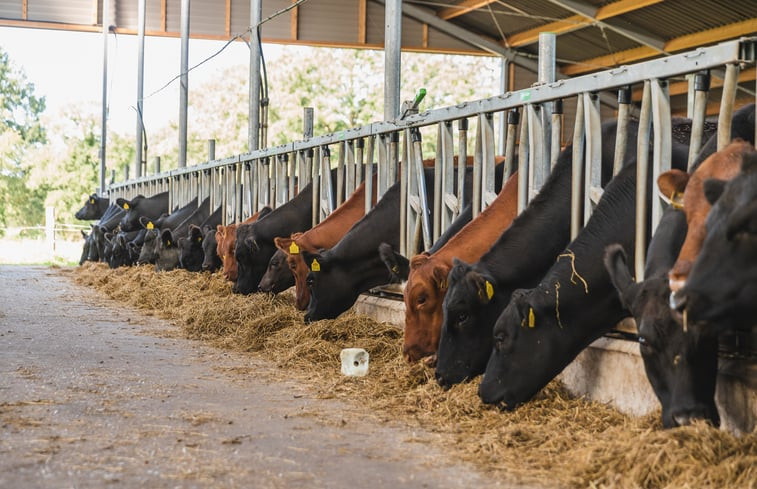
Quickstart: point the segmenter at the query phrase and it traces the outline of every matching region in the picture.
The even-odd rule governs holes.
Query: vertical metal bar
[[[652,181],[656,183],[660,174],[671,169],[672,149],[672,128],[671,113],[667,81],[655,79],[651,81],[652,97],[652,107],[654,138],[653,151],[653,166]],[[662,216],[664,202],[657,193],[653,191],[652,204],[652,215],[650,236],[653,235]]]
[[[739,68],[738,64],[727,64],[726,71],[722,91],[718,124],[717,150],[720,151],[731,142],[732,127],[732,118],[734,107],[736,90],[738,85]]]
[[[462,187],[458,187],[458,194],[455,193],[454,143],[453,134],[452,121],[446,121],[439,124],[440,136],[437,143],[437,147],[442,149],[441,156],[443,171],[440,205],[441,205],[441,223],[440,234],[445,231],[460,211],[460,201],[458,195]],[[464,167],[457,169],[464,172]],[[435,242],[439,236],[435,236],[434,238]]]
[[[601,181],[601,159],[602,151],[601,124],[599,100],[598,96],[593,93],[583,93],[584,103],[584,111],[586,138],[585,154],[586,162],[586,170],[584,176],[585,183],[584,200],[584,225],[588,222],[594,205],[598,202],[602,192]]]
[[[102,21],[103,45],[102,86],[101,129],[100,154],[100,195],[105,195],[107,140],[107,126],[108,104],[108,38],[110,22],[109,21],[110,2],[107,0],[103,0]]]
[[[647,80],[644,85],[641,109],[639,119],[639,130],[637,142],[637,170],[636,175],[637,187],[636,198],[635,261],[635,278],[638,283],[644,280],[644,272],[646,248],[645,247],[647,232],[646,220],[647,212],[646,192],[648,172],[649,156],[650,131],[652,118],[651,111],[652,102],[651,89],[651,82]]]
[[[441,233],[442,219],[442,195],[446,166],[443,159],[444,157],[442,129],[443,122],[437,123],[437,138],[436,151],[434,163],[434,177],[433,181],[434,189],[434,197],[431,211],[432,215],[432,240],[436,241]]]
[[[288,191],[290,200],[296,196],[295,184],[296,178],[297,152],[292,151],[289,157],[289,166],[287,174]]]
[[[506,148],[506,137],[507,121],[505,112],[501,112],[499,117],[498,134],[498,149],[501,154],[505,154]],[[500,95],[506,93],[508,89],[508,59],[504,56],[500,58],[500,68],[499,91]]]
[[[582,228],[583,178],[584,161],[585,133],[584,102],[583,96],[579,94],[577,98],[576,111],[572,144],[572,165],[571,188],[571,241],[576,237]]]
[[[339,143],[339,151],[337,163],[337,179],[336,202],[337,207],[342,204],[345,198],[345,154],[346,144],[344,140]]]
[[[472,217],[475,218],[481,211],[482,182],[483,148],[483,144],[482,140],[483,136],[481,119],[482,120],[481,114],[478,115],[477,120],[474,149],[473,170],[472,201],[471,199],[472,211]]]
[[[350,140],[341,145],[340,149],[346,152],[346,182],[345,197],[352,195],[357,185],[355,178],[355,149],[354,140]]]
[[[334,195],[330,169],[331,169],[330,159],[331,155],[330,148],[327,146],[321,146],[321,159],[322,163],[321,174],[321,191],[320,206],[321,210],[320,219],[321,221],[333,212]]]
[[[378,162],[377,195],[379,199],[382,196],[388,187],[387,182],[388,182],[387,173],[388,172],[386,134],[379,134],[376,139],[376,143],[378,147]]]
[[[465,175],[467,168],[467,141],[468,119],[460,119],[458,123],[458,197],[460,205],[465,201]]]
[[[551,139],[549,163],[549,174],[556,164],[561,151],[562,141],[563,104],[562,99],[558,99],[554,103],[552,115],[551,132]]]
[[[627,150],[628,132],[628,125],[630,113],[631,95],[631,86],[625,86],[618,89],[618,111],[616,133],[616,138],[613,168],[613,176],[617,175],[622,168]]]
[[[389,136],[388,159],[388,167],[386,175],[387,181],[385,190],[397,182],[397,169],[399,162],[399,132],[394,131]]]
[[[410,220],[412,216],[409,202],[410,196],[409,196],[411,187],[409,185],[412,173],[410,169],[412,164],[412,150],[410,146],[410,138],[409,129],[403,130],[402,148],[403,154],[402,163],[400,167],[400,238],[399,242],[400,250],[400,254],[407,257],[411,256],[409,248],[408,235],[408,230],[411,225],[412,221]],[[366,176],[366,185],[369,180]]]
[[[368,149],[365,155],[365,180],[366,188],[365,211],[366,215],[369,212],[372,206],[372,196],[374,192],[373,187],[373,149],[375,136],[368,136]],[[364,154],[363,150],[364,142],[362,138],[358,140],[358,149],[360,158],[362,161]]]
[[[526,109],[524,105],[524,112],[520,127],[518,151],[519,158],[518,183],[518,205],[517,209],[519,214],[525,209],[528,203],[528,186],[529,174],[531,170],[529,162],[529,118]]]
[[[519,121],[519,113],[517,108],[514,108],[507,113],[507,137],[504,154],[505,158],[504,179],[509,178],[513,173],[515,166],[515,160],[516,132]],[[521,163],[522,166],[525,163]]]
[[[539,32],[538,82],[541,84],[547,84],[555,81],[556,71],[556,35],[551,32]],[[551,152],[551,124],[553,108],[553,102],[542,102],[540,106],[541,127],[543,148],[542,153],[543,157],[542,162],[548,164]],[[549,172],[548,171],[542,175],[544,178],[536,190],[540,189]]]
[[[495,185],[495,148],[493,113],[484,113],[482,121],[482,133],[483,137],[482,144],[483,153],[482,168],[482,193],[481,210],[485,209],[496,198]]]
[[[262,15],[262,0],[250,0],[250,47],[249,70],[249,115],[248,138],[248,151],[253,151],[259,149],[260,107],[261,85],[261,52],[259,34],[259,26]]]
[[[178,130],[179,134],[178,167],[181,168],[186,167],[187,147],[187,120],[188,90],[188,70],[190,18],[190,0],[181,0],[181,16],[180,33],[181,37],[180,78],[179,117],[179,125]]]
[[[526,113],[528,117],[529,135],[528,143],[529,153],[529,163],[528,199],[529,203],[537,194],[546,179],[545,172],[548,168],[549,163],[545,153],[545,148],[543,144],[544,136],[542,124],[543,120],[541,113],[542,107],[539,105],[528,104],[526,107]]]
[[[400,106],[401,44],[402,20],[402,0],[385,0],[385,23],[384,48],[385,54],[384,95],[384,121],[393,120],[399,116]]]
[[[420,206],[419,205],[423,230],[422,234],[424,246],[424,250],[428,250],[432,244],[430,214],[428,207],[428,200],[426,188],[426,182],[424,176],[424,171],[422,153],[421,135],[418,129],[415,127],[411,134],[417,179],[418,195]]]
[[[313,157],[312,172],[312,210],[313,214],[312,223],[313,226],[317,225],[320,221],[320,191],[321,193],[320,185],[321,181],[320,176],[321,163],[320,160],[321,156],[319,147],[317,148],[313,148],[314,153]]]
[[[704,123],[706,116],[706,112],[707,98],[710,87],[710,74],[708,70],[704,70],[697,73],[694,77],[693,89],[694,89],[692,116],[692,128],[689,149],[687,169],[690,173],[693,169],[693,164],[701,148],[704,131]]]
[[[313,137],[313,131],[314,109],[311,107],[303,107],[303,135],[305,139],[309,139]]]
[[[136,137],[136,169],[135,176],[139,179],[142,175],[142,163],[146,155],[143,155],[143,133],[144,129],[143,122],[143,98],[144,76],[144,56],[145,34],[145,8],[146,0],[138,0],[137,40],[138,46],[137,75],[137,93],[136,110],[137,114]]]
[[[208,161],[214,161],[215,159],[215,139],[208,139],[207,141]]]

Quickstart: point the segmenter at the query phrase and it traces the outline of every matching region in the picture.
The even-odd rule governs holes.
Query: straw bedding
[[[571,397],[556,381],[550,384],[533,401],[512,412],[502,412],[481,403],[477,395],[477,381],[441,390],[433,380],[433,371],[421,365],[407,365],[401,357],[401,330],[349,312],[337,319],[304,324],[288,293],[273,297],[262,294],[236,296],[220,275],[192,273],[181,270],[157,273],[147,266],[111,270],[101,264],[89,264],[79,267],[74,274],[76,282],[96,288],[111,297],[178,324],[188,338],[208,341],[220,347],[249,352],[258,352],[281,364],[282,375],[307,377],[319,396],[356,400],[370,407],[378,422],[394,420],[442,434],[445,447],[454,457],[471,462],[505,480],[553,486],[611,488],[757,487],[757,432],[736,436],[702,423],[672,430],[661,430],[658,413],[642,418],[628,417],[605,405]],[[363,347],[371,354],[370,374],[363,378],[346,378],[339,373],[339,352],[343,347]]]

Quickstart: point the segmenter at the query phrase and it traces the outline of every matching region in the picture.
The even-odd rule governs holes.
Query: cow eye
[[[459,314],[458,312],[457,319],[458,323],[465,323],[468,319],[469,317],[467,313],[465,312],[460,312]]]
[[[503,351],[507,348],[507,344],[508,336],[506,333],[502,332],[494,336],[494,340],[495,348],[499,351]]]
[[[296,270],[297,264],[293,262],[292,262],[290,263],[289,264],[289,268],[292,270]]]
[[[427,299],[428,298],[424,295],[420,295],[417,299],[417,303],[419,306],[425,304]]]
[[[652,344],[648,336],[640,335],[638,339],[640,346],[641,350],[649,350],[653,348]]]

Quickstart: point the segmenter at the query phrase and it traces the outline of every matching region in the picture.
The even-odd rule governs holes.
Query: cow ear
[[[108,244],[112,243],[113,235],[112,233],[104,233],[103,237]]]
[[[449,288],[448,281],[448,277],[450,269],[446,264],[436,264],[433,269],[432,275],[434,281],[438,287],[441,291],[445,291]]]
[[[192,241],[202,242],[203,236],[202,229],[198,226],[192,224],[191,226],[190,224],[188,236]]]
[[[88,236],[88,234],[83,230],[79,231],[81,232],[83,238],[86,239]]]
[[[311,272],[320,272],[324,270],[324,265],[326,265],[326,258],[320,253],[312,253],[304,251],[303,250],[302,255],[305,262]]]
[[[292,238],[282,237],[274,237],[274,243],[277,248],[282,251],[288,255],[290,254],[289,248],[294,241]]]
[[[604,261],[605,268],[608,272],[610,279],[618,294],[621,302],[625,308],[630,310],[637,293],[638,287],[631,275],[627,262],[627,258],[624,250],[621,245],[616,243],[608,246],[605,250]]]
[[[430,256],[429,253],[424,251],[425,252],[420,253],[416,255],[411,258],[409,264],[410,270],[414,270],[421,267],[425,263],[427,262]]]
[[[175,242],[172,233],[170,229],[166,229],[161,232],[161,240],[164,246],[166,247],[170,247],[175,245]]]
[[[727,181],[713,178],[709,179],[705,180],[703,188],[704,190],[705,197],[711,206],[715,204],[722,194],[725,188]]]
[[[675,206],[683,206],[683,193],[689,180],[689,174],[683,171],[676,169],[672,169],[659,175],[657,182],[660,197],[666,202]]]
[[[258,221],[266,216],[272,212],[272,208],[267,206],[259,210],[257,219]]]
[[[494,284],[492,280],[473,270],[471,270],[466,273],[466,279],[476,292],[480,304],[485,305],[490,302],[494,295]]]
[[[396,253],[390,244],[382,242],[378,248],[378,252],[381,259],[388,269],[391,275],[390,280],[394,283],[399,283],[407,279],[409,272],[409,261],[403,255]]]

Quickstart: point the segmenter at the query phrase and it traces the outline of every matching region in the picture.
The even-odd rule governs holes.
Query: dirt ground
[[[286,374],[258,357],[222,351],[178,337],[178,327],[123,307],[69,281],[60,270],[28,266],[0,266],[0,429],[0,488],[178,487],[331,488],[433,488],[505,487],[498,481],[452,459],[439,448],[450,441],[394,423],[378,423],[365,408],[355,404],[315,398],[307,385],[286,380]]]

